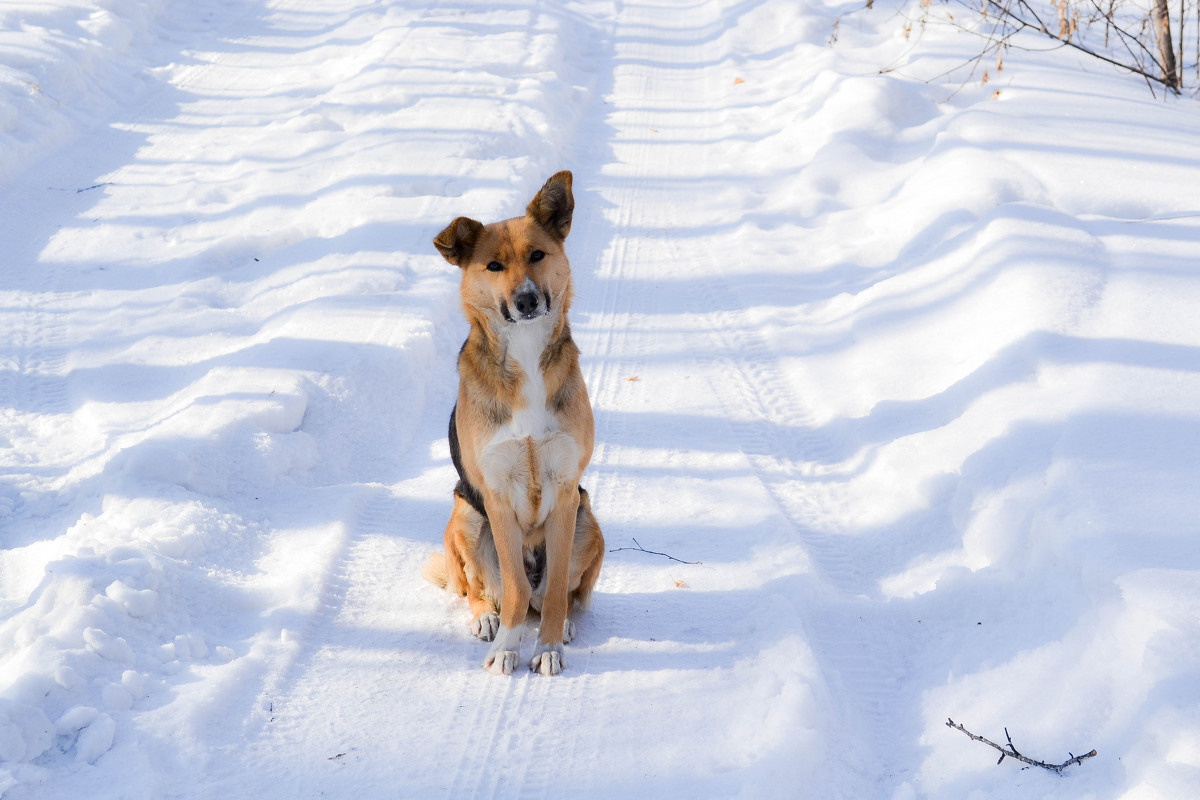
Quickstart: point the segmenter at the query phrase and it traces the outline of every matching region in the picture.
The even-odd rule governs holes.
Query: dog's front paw
[[[483,641],[488,642],[492,641],[495,637],[500,628],[500,624],[499,615],[494,612],[486,612],[473,619],[470,624],[470,628],[472,635]]]
[[[509,650],[502,650],[495,653],[490,653],[484,662],[483,666],[488,672],[498,675],[512,675],[514,672],[519,659],[519,655],[517,651]]]
[[[501,675],[511,675],[515,670],[520,659],[520,647],[523,631],[523,625],[510,630],[500,625],[483,664],[484,668],[491,673]]]
[[[529,666],[532,671],[546,676],[559,675],[563,670],[563,659],[561,646],[540,648],[531,660]]]

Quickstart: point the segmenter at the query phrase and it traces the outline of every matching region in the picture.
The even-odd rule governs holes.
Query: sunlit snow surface
[[[1200,796],[1200,114],[1193,99],[1153,99],[1144,82],[1063,51],[1013,54],[990,82],[932,79],[977,54],[980,41],[932,19],[919,40],[903,33],[918,4],[691,0],[538,2],[34,0],[0,5],[0,787],[4,799],[444,797],[1177,798]],[[420,565],[441,543],[454,476],[444,435],[463,335],[456,271],[435,253],[431,238],[460,213],[489,221],[519,214],[546,176],[563,167],[575,171],[573,323],[597,419],[597,452],[584,480],[611,551],[560,678],[487,675],[465,603],[420,580]],[[1061,776],[1015,764],[945,726],[946,718],[1047,762],[1099,751]]]

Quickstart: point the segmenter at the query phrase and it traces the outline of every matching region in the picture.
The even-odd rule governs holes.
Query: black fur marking
[[[489,402],[483,411],[492,425],[498,427],[507,423],[511,420],[511,409],[504,405],[497,402]]]
[[[510,323],[515,323],[515,320],[510,313],[506,299],[501,299],[501,304],[500,308],[503,318]]]
[[[560,413],[564,411],[575,395],[573,384],[568,383],[559,389],[550,400],[549,407],[556,413]]]
[[[545,544],[543,543],[533,548],[524,551],[524,563],[526,575],[532,590],[536,590],[540,585],[544,577],[546,565],[546,553]]]
[[[459,476],[459,479],[454,489],[454,494],[463,498],[486,520],[487,516],[482,495],[477,488],[470,483],[466,476],[462,461],[461,450],[457,432],[456,405],[450,416],[448,434],[452,462]]]

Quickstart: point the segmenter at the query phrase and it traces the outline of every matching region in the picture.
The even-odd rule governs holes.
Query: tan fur
[[[569,171],[552,176],[528,205],[525,216],[487,225],[460,216],[433,240],[445,259],[462,268],[461,303],[471,329],[458,358],[460,382],[451,443],[460,477],[486,511],[486,518],[459,493],[444,536],[445,556],[436,553],[423,571],[427,578],[471,602],[473,631],[484,640],[499,635],[484,664],[493,671],[509,673],[518,656],[520,630],[530,609],[541,613],[537,650],[530,667],[547,675],[562,671],[561,644],[573,634],[569,614],[588,603],[603,560],[603,537],[579,481],[595,447],[593,417],[567,315],[572,298],[570,265],[563,248],[574,211]],[[544,550],[544,573],[536,587],[530,585],[527,564]]]

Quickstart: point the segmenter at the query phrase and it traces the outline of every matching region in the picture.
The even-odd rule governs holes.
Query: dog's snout
[[[532,315],[537,311],[539,302],[539,293],[535,290],[520,290],[514,298],[514,304],[518,313],[524,317],[528,317]]]

